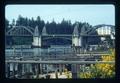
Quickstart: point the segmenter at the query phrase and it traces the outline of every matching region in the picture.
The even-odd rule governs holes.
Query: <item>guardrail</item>
[[[114,64],[116,62],[114,61],[61,61],[63,60],[59,61],[54,61],[56,60],[52,61],[34,61],[32,60],[26,61],[12,60],[7,61],[9,60],[4,61],[7,63],[25,63],[23,64],[27,63],[26,64],[30,63],[34,63],[47,64],[104,64],[102,63],[107,64]]]

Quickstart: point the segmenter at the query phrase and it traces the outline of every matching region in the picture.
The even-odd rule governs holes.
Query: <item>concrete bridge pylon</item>
[[[42,30],[42,35],[48,35],[47,32],[45,25]]]
[[[76,46],[80,46],[81,48],[82,42],[82,37],[80,35],[78,29],[79,25],[78,22],[74,28],[72,39],[72,45]]]
[[[32,42],[33,46],[40,46],[40,48],[42,43],[41,38],[41,34],[40,36],[38,26],[36,26],[34,31],[33,40],[33,44]]]

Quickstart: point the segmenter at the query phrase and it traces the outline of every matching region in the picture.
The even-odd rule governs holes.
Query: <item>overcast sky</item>
[[[94,26],[94,25],[103,24],[108,24],[115,25],[115,9],[113,5],[7,5],[5,9],[5,16],[11,23],[12,19],[15,19],[15,21],[18,17],[20,15],[24,17],[32,18],[32,16],[35,20],[37,16],[40,16],[42,20],[46,21],[45,22],[49,21],[50,23],[54,18],[54,21],[58,23],[59,22],[61,22],[63,18],[66,20],[71,20],[72,24],[73,23],[76,21],[84,22],[88,22],[90,24]]]

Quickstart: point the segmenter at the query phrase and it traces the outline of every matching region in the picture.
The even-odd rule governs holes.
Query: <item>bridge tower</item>
[[[43,40],[43,36],[45,39],[46,35],[48,35],[47,32],[45,25],[42,30],[42,35],[41,33],[42,37]],[[45,48],[48,44],[45,42],[42,43],[43,47],[45,46]]]
[[[47,35],[46,27],[44,25],[42,32],[43,37],[45,35]]]
[[[74,29],[72,39],[72,45],[77,46],[81,46],[81,41],[82,41],[80,36],[79,33],[78,29],[79,25],[78,23],[77,23]]]
[[[36,26],[34,31],[33,40],[33,44],[32,42],[33,46],[40,46],[41,48],[41,43],[42,43],[41,39],[41,35],[39,33],[38,26]]]

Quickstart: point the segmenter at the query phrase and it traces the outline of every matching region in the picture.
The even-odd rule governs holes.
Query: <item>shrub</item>
[[[115,64],[92,64],[88,67],[90,67],[90,71],[88,72],[81,72],[80,74],[80,78],[111,78],[115,77]],[[115,61],[115,50],[114,49],[110,49],[111,54],[110,55],[106,55],[102,56],[101,55],[102,61]]]

